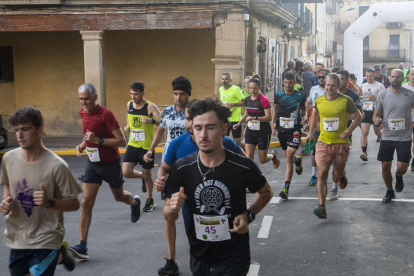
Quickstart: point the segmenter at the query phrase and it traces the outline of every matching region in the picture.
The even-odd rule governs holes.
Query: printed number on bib
[[[325,118],[324,120],[323,118],[323,124],[324,130],[329,131],[335,131],[339,130],[339,118],[333,118],[329,119]]]
[[[290,118],[282,117],[280,117],[280,126],[284,128],[294,128],[294,120]]]
[[[363,102],[363,110],[368,111],[373,111],[374,109],[374,102]]]
[[[227,215],[221,216],[216,216],[212,217],[196,215],[194,213],[194,219],[196,234],[197,239],[204,241],[219,241],[230,240],[231,238],[229,230],[229,224]]]
[[[97,148],[88,148],[87,146],[86,151],[90,161],[93,162],[100,162],[99,151],[99,149]]]
[[[255,130],[259,131],[260,129],[260,121],[254,120],[252,120],[248,122],[248,128],[251,130]]]
[[[389,119],[388,121],[389,129],[392,130],[404,130],[405,128],[405,120],[404,118],[400,118],[398,119]]]
[[[131,139],[134,141],[145,141],[145,130],[143,129],[131,129]]]

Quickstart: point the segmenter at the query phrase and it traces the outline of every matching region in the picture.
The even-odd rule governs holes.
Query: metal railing
[[[409,50],[403,49],[398,50],[388,49],[382,49],[380,50],[374,50],[364,51],[363,54],[363,61],[368,62],[378,62],[384,61],[392,62],[390,61],[398,62],[402,62],[409,61]]]
[[[316,36],[314,35],[310,35],[309,37],[308,35],[307,44],[307,52],[308,54],[312,54],[317,53],[317,49],[318,51],[316,44]]]
[[[326,0],[326,12],[331,15],[333,15],[337,13],[337,4],[336,0]]]
[[[325,55],[329,56],[331,55],[335,55],[337,52],[337,42],[335,41],[326,41]]]
[[[386,28],[391,29],[402,28],[403,26],[403,22],[387,22],[386,24]]]

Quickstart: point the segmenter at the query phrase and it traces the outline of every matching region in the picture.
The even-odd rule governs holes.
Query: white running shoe
[[[333,189],[329,192],[331,192],[331,195],[329,199],[332,201],[337,200],[338,200],[339,197],[338,190]]]

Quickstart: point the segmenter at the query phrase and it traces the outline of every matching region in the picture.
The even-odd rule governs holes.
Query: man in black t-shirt
[[[249,223],[255,219],[255,215],[263,209],[273,196],[273,191],[258,167],[252,160],[226,150],[222,147],[222,140],[227,130],[230,110],[211,98],[199,100],[190,108],[190,116],[193,120],[194,135],[199,151],[175,162],[165,188],[165,193],[170,199],[169,203],[164,206],[164,213],[167,220],[175,221],[178,217],[178,213],[186,199],[190,218],[190,223],[187,236],[190,244],[190,267],[193,275],[247,275],[250,264],[250,252],[248,228]],[[246,206],[246,187],[252,192],[259,192],[256,198],[248,210]]]

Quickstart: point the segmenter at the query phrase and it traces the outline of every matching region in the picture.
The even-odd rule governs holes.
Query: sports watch
[[[155,124],[155,119],[153,117],[152,120],[151,124]]]
[[[255,214],[254,212],[250,210],[247,210],[245,211],[241,214],[246,214],[246,215],[248,218],[248,222],[250,223],[254,221],[255,219]]]
[[[49,205],[45,207],[47,208],[51,208],[55,206],[55,200],[53,199],[49,199]]]
[[[103,141],[103,138],[98,138],[98,141],[99,145],[102,145]]]

